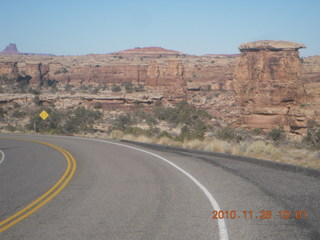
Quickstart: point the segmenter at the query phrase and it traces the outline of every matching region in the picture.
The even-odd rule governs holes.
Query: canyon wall
[[[105,106],[128,107],[133,106],[137,101],[149,105],[160,100],[167,104],[170,104],[184,100],[200,108],[205,108],[213,117],[215,124],[268,129],[282,126],[286,131],[297,134],[304,134],[308,119],[320,120],[320,114],[318,108],[320,101],[320,56],[300,58],[298,50],[306,46],[301,44],[282,41],[258,41],[243,44],[239,47],[241,55],[216,55],[192,56],[169,50],[153,48],[147,49],[138,49],[103,55],[69,56],[50,56],[0,55],[0,75],[3,84],[4,79],[14,82],[25,80],[33,86],[47,86],[55,82],[58,87],[67,84],[80,87],[88,85],[109,87],[126,83],[143,86],[146,91],[142,92],[127,93],[123,91],[116,93],[110,91],[87,95],[76,93],[72,96],[60,91],[49,97],[48,101],[57,101],[59,106],[69,106],[64,103],[69,97],[73,101],[102,101]]]

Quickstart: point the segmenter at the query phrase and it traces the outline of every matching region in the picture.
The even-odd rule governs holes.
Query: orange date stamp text
[[[251,211],[246,210],[242,211],[228,210],[222,210],[216,211],[216,210],[212,212],[213,214],[212,219],[261,219],[259,220],[267,219],[271,219],[275,218],[282,219],[306,219],[307,217],[307,211],[305,210],[293,211],[289,211],[285,210],[279,211],[264,210],[258,211]]]

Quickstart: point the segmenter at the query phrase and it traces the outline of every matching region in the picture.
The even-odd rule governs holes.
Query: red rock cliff
[[[306,101],[306,94],[301,76],[301,72],[302,68],[299,56],[298,49],[306,47],[304,45],[292,42],[276,41],[259,41],[255,42],[242,44],[239,48],[241,52],[240,58],[235,73],[235,90],[237,94],[237,100],[241,108],[241,125],[253,128],[276,128],[280,126],[288,127],[293,131],[305,126],[305,121],[298,116],[296,110],[300,105]]]

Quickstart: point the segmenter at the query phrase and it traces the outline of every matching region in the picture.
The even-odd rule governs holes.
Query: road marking
[[[32,214],[54,198],[56,196],[64,189],[74,175],[76,168],[76,162],[73,156],[66,150],[62,148],[52,144],[40,141],[34,140],[29,140],[13,138],[1,138],[6,139],[22,141],[33,142],[45,145],[55,149],[62,153],[66,159],[67,163],[67,168],[64,173],[62,177],[45,193],[28,205],[21,210],[0,222],[0,233],[10,228],[19,222]]]
[[[97,139],[83,138],[76,137],[76,139],[79,139],[97,141],[112,144],[136,150],[151,155],[160,159],[171,165],[184,174],[196,184],[203,192],[209,200],[214,210],[218,211],[222,211],[218,203],[209,191],[194,177],[186,171],[174,163],[163,157],[154,153],[138,148],[118,143],[116,143],[104,140]],[[218,219],[218,224],[220,240],[228,240],[228,236],[226,224],[224,219]]]
[[[0,162],[0,164],[4,161],[5,157],[5,155],[3,151],[1,149],[0,152],[2,155]]]

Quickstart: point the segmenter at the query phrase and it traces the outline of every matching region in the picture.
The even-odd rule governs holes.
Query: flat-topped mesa
[[[239,47],[240,52],[253,51],[267,50],[272,51],[297,51],[302,48],[306,48],[307,47],[303,44],[298,43],[289,41],[275,41],[267,40],[263,40],[261,41],[249,42],[241,44]]]
[[[114,54],[129,55],[183,55],[183,53],[182,52],[166,49],[159,47],[146,47],[142,48],[138,47],[137,48],[125,50],[123,51],[117,52]]]

